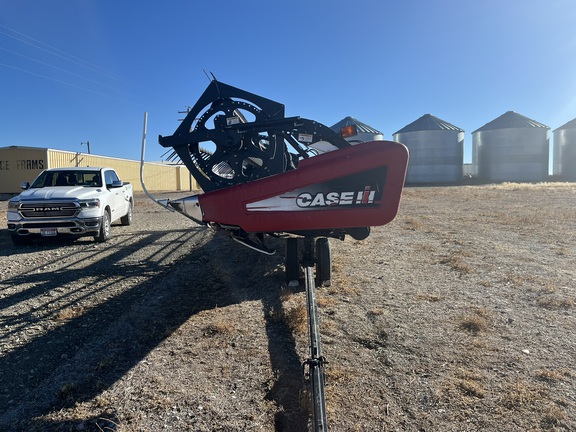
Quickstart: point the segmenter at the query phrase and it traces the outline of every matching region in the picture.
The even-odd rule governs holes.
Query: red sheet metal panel
[[[401,143],[386,141],[372,141],[312,157],[301,161],[297,169],[251,182],[199,195],[204,221],[239,226],[247,232],[285,232],[307,230],[377,226],[389,223],[397,215],[408,162],[408,150]]]

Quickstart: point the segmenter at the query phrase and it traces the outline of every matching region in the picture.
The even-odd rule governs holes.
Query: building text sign
[[[19,170],[37,170],[45,168],[45,161],[42,159],[23,159],[14,161],[6,160],[0,160],[0,171]]]

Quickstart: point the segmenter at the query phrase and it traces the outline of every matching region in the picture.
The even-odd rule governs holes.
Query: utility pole
[[[90,142],[88,141],[84,142],[81,142],[81,145],[87,145],[88,150],[88,154],[91,154],[90,147]]]

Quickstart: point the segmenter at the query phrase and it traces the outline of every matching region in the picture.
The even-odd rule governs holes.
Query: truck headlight
[[[92,199],[81,200],[80,199],[79,204],[82,209],[91,209],[100,207],[100,201],[97,197]]]
[[[20,204],[20,201],[18,200],[9,200],[8,203],[8,210],[17,211]]]

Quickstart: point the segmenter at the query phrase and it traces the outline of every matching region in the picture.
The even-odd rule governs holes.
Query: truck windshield
[[[38,177],[36,179],[31,186],[31,188],[38,188],[58,186],[68,187],[73,186],[79,186],[102,187],[102,181],[99,171],[45,171]]]

